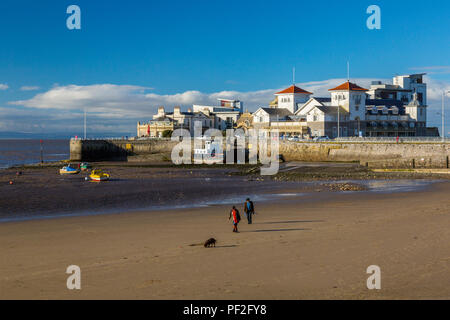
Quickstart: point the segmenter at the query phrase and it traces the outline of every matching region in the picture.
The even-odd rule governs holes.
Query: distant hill
[[[37,133],[15,132],[0,132],[0,139],[69,139],[76,136],[80,137],[83,136],[78,133]],[[92,135],[88,135],[88,138],[103,138],[128,136],[129,137],[133,137],[136,135],[124,133],[97,133]]]

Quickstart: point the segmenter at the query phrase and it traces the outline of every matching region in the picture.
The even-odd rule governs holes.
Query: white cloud
[[[23,86],[19,89],[22,91],[35,91],[40,89],[40,87],[38,86]]]
[[[0,84],[0,90],[5,90],[9,89],[9,86],[6,84]]]
[[[254,111],[261,106],[266,106],[274,98],[274,94],[288,86],[277,88],[246,92],[232,91],[225,91],[210,93],[204,93],[196,90],[172,94],[162,95],[151,92],[147,87],[129,85],[95,84],[97,85],[82,86],[74,85],[62,86],[56,85],[46,92],[37,94],[30,99],[10,102],[11,108],[0,108],[0,116],[3,122],[2,130],[5,128],[5,121],[9,121],[11,128],[15,126],[13,121],[18,119],[22,126],[41,124],[46,126],[47,130],[67,129],[82,130],[83,109],[87,109],[89,128],[94,131],[123,132],[135,132],[135,122],[150,120],[159,105],[170,109],[177,104],[186,109],[194,104],[203,104],[216,105],[218,98],[227,98],[240,99],[248,111]],[[441,122],[437,113],[440,109],[440,103],[443,89],[450,90],[450,82],[426,77],[426,81],[428,85],[429,121],[429,126],[438,126]],[[311,92],[316,96],[329,97],[329,89],[343,83],[347,79],[329,79],[322,81],[299,83],[297,85]],[[368,88],[372,80],[390,81],[390,79],[359,78],[350,80],[361,86]]]
[[[423,67],[416,67],[410,68],[410,70],[414,70],[418,72],[421,72],[426,73],[431,75],[434,74],[450,74],[450,66],[427,66]]]

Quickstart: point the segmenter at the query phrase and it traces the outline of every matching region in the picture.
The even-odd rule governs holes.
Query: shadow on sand
[[[267,232],[278,232],[295,231],[308,231],[313,229],[298,228],[294,228],[296,229],[266,229],[262,230],[244,231],[240,231],[240,233],[250,233]]]
[[[238,245],[216,245],[215,248],[231,248],[238,247]]]
[[[304,220],[302,221],[282,221],[270,222],[266,222],[252,223],[255,224],[283,224],[300,223],[318,223],[327,222],[324,220]]]

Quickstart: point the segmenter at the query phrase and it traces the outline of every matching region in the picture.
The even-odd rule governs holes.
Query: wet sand
[[[62,176],[58,174],[58,168],[21,169],[22,175],[16,176],[17,170],[0,170],[0,220],[64,215],[127,211],[145,208],[155,208],[179,206],[207,200],[213,202],[227,197],[259,192],[266,190],[280,189],[275,182],[267,181],[258,181],[241,176],[230,176],[234,170],[194,168],[187,170],[176,168],[141,168],[117,166],[105,167],[104,171],[111,174],[111,181],[99,183],[85,180],[89,173],[83,173],[72,176]],[[8,184],[13,179],[13,185]]]
[[[112,176],[111,181],[100,183],[85,180],[89,173],[83,173],[72,176],[59,176],[59,167],[31,167],[16,169],[0,170],[0,223],[5,221],[74,215],[83,215],[141,210],[184,208],[214,204],[229,204],[243,195],[257,197],[259,201],[274,193],[279,193],[291,188],[294,193],[303,193],[333,191],[357,191],[367,189],[369,179],[376,179],[380,185],[391,179],[404,179],[407,184],[424,183],[424,178],[435,179],[428,174],[394,173],[373,173],[364,168],[354,164],[321,164],[313,168],[305,166],[293,170],[288,165],[276,176],[264,177],[258,176],[259,169],[252,170],[250,174],[245,173],[247,167],[195,167],[182,168],[168,165],[152,166],[126,165],[122,163],[112,164],[98,164]],[[377,186],[378,189],[395,186],[390,184]],[[17,171],[22,172],[20,176],[15,175]]]
[[[2,253],[0,264],[0,299],[59,299],[450,299],[450,293],[450,211],[450,182],[441,182],[423,190],[405,193],[340,193],[323,191],[266,203],[256,203],[257,214],[253,226],[242,221],[239,234],[232,233],[228,217],[229,206],[222,205],[178,210],[145,211],[123,214],[112,214],[5,223],[0,224],[0,249]],[[82,291],[69,291],[66,287],[66,267],[73,264],[82,267]],[[368,265],[380,265],[382,274],[382,290],[370,292],[366,287]],[[205,249],[200,244],[210,237],[218,239],[217,248]]]

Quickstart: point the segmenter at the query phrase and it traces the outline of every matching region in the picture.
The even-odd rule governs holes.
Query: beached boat
[[[80,166],[81,171],[86,171],[92,168],[92,166],[88,163],[81,163]]]
[[[70,163],[68,166],[65,166],[59,171],[61,175],[72,175],[80,173],[80,170],[75,168],[71,167]]]
[[[105,181],[109,180],[110,176],[109,174],[103,172],[102,170],[98,169],[94,169],[89,176],[91,180],[96,181]]]

